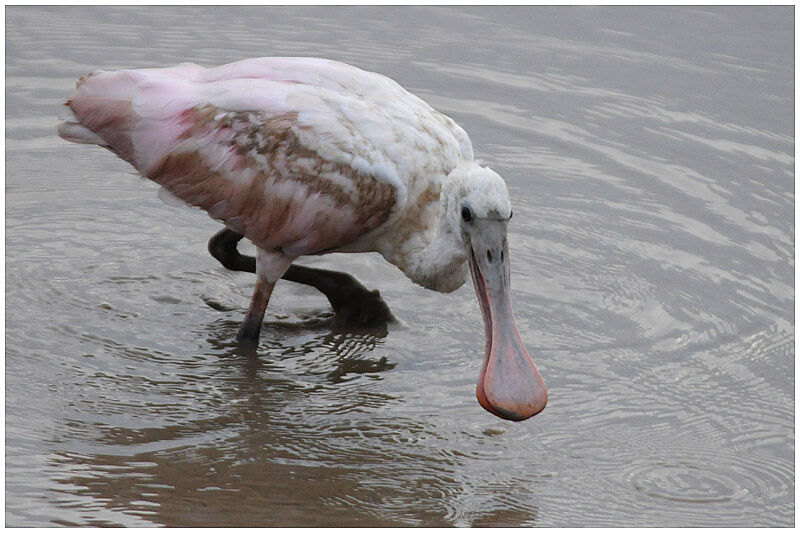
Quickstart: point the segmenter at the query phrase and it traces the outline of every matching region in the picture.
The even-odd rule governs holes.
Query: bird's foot
[[[385,301],[381,297],[378,290],[370,290],[350,274],[296,265],[292,265],[282,278],[287,280],[315,287],[326,296],[335,314],[333,321],[338,326],[371,328],[385,325],[396,320]]]
[[[356,281],[360,288],[350,288],[348,298],[343,300],[330,301],[335,314],[334,321],[336,325],[368,328],[372,327],[383,326],[396,320],[385,301],[381,297],[378,290],[368,290]]]

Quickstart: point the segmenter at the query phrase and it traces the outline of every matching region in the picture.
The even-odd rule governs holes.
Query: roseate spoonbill
[[[484,320],[486,337],[485,356],[477,387],[477,400],[490,412],[506,419],[523,420],[543,410],[547,400],[546,388],[519,336],[511,309],[507,226],[512,214],[507,186],[498,174],[474,160],[471,142],[462,127],[387,77],[323,58],[271,58],[247,59],[210,69],[186,62],[175,67],[95,72],[80,79],[66,104],[75,116],[59,125],[59,135],[69,141],[101,145],[134,166],[141,175],[161,185],[168,195],[204,210],[227,226],[208,243],[212,254],[231,269],[255,271],[258,280],[238,338],[256,340],[274,284],[282,277],[317,287],[336,305],[347,308],[348,286],[361,300],[372,294],[374,302],[352,307],[390,316],[381,299],[347,275],[291,265],[298,256],[339,252],[378,252],[414,282],[435,291],[450,292],[461,286],[470,270]],[[258,247],[255,261],[237,253],[236,244],[243,235]]]

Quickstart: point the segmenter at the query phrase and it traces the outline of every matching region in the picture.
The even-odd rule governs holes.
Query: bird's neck
[[[450,292],[460,287],[467,278],[467,260],[466,248],[447,226],[443,223],[432,236],[431,239],[418,255],[417,267],[415,271],[416,276],[410,276],[414,281],[427,288],[441,292]]]
[[[405,227],[416,227],[417,231],[407,233],[398,239],[403,244],[396,248],[392,247],[394,257],[385,256],[389,261],[396,265],[414,282],[424,287],[441,292],[450,292],[460,287],[466,279],[468,270],[466,261],[467,257],[466,247],[461,238],[458,214],[449,183],[445,180],[436,200],[428,203],[420,212],[414,214],[415,220],[406,221]]]

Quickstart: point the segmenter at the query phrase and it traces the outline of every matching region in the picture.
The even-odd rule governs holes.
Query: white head
[[[546,388],[519,336],[512,312],[510,296],[510,276],[507,239],[507,226],[512,214],[508,190],[502,178],[490,169],[469,161],[460,165],[450,173],[443,195],[447,217],[454,227],[458,223],[460,239],[465,247],[471,274],[483,315],[486,334],[486,353],[477,389],[478,400],[485,409],[501,417],[513,420],[522,420],[536,414],[544,408],[547,398]]]
[[[511,218],[511,203],[505,181],[492,169],[480,166],[477,162],[472,161],[462,163],[454,169],[448,176],[448,182],[444,194],[447,204],[448,218],[452,219],[461,218],[485,218],[499,220],[507,220]]]

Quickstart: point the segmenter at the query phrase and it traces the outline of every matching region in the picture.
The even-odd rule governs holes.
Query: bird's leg
[[[277,282],[290,266],[294,258],[279,252],[263,250],[259,248],[257,251],[256,266],[257,281],[245,320],[237,335],[237,339],[241,341],[257,342],[263,318],[276,282]]]
[[[286,280],[312,286],[324,294],[336,314],[336,321],[364,326],[384,324],[395,320],[390,310],[377,291],[370,291],[350,274],[296,265],[291,265],[282,277]],[[211,238],[208,245],[209,252],[226,268],[237,271],[256,272],[256,262],[255,258],[238,253],[237,244],[244,236],[227,228],[220,231]]]
[[[270,282],[261,277],[258,277],[249,308],[244,321],[237,334],[237,339],[247,341],[257,341],[259,336],[261,326],[269,300],[275,284],[275,282]]]

